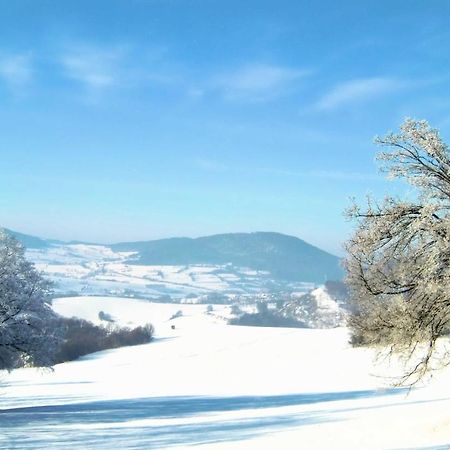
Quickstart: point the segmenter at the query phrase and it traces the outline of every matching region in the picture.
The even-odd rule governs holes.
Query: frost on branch
[[[385,137],[376,138],[376,144],[390,148],[391,152],[380,152],[378,159],[387,163],[384,169],[391,177],[404,178],[410,183],[418,187],[424,199],[444,200],[448,202],[450,191],[450,164],[448,147],[441,139],[438,130],[432,129],[426,121],[417,121],[408,118],[402,125],[400,134],[390,134]]]
[[[51,365],[60,340],[59,328],[57,324],[57,318],[50,305],[50,283],[41,276],[30,262],[25,259],[24,250],[17,240],[0,230],[0,368],[9,370],[26,365],[32,365],[44,367]]]
[[[437,339],[450,331],[450,158],[449,150],[436,131],[425,122],[408,119],[402,126],[400,133],[376,139],[379,144],[390,148],[391,152],[382,152],[379,158],[385,163],[384,170],[396,177],[405,179],[420,190],[417,202],[407,202],[388,197],[378,204],[370,199],[364,209],[354,205],[348,212],[348,216],[357,222],[353,237],[346,243],[347,256],[345,264],[354,307],[349,320],[353,344],[388,348],[405,360],[405,372],[401,382],[409,384],[419,381],[431,368],[450,362],[448,353]]]

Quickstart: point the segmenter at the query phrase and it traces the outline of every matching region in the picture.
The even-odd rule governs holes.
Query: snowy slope
[[[216,292],[231,294],[248,294],[271,290],[291,289],[305,291],[311,288],[311,283],[289,282],[274,280],[268,272],[233,266],[229,264],[151,265],[130,264],[130,259],[134,258],[135,252],[114,251],[108,246],[81,244],[53,244],[43,248],[32,248],[27,250],[26,256],[55,283],[55,291],[60,295],[109,295],[154,298],[170,296],[173,300],[193,296],[199,296]]]
[[[285,316],[294,318],[312,328],[331,328],[345,325],[346,309],[346,302],[333,295],[323,286],[318,288],[314,289],[307,293],[295,297],[286,303],[282,309],[281,314]]]
[[[385,372],[382,366],[373,367],[371,352],[349,348],[345,328],[323,330],[235,327],[226,325],[223,318],[229,314],[229,306],[215,306],[212,314],[206,314],[205,305],[167,305],[127,299],[87,297],[58,299],[54,309],[67,316],[76,315],[96,320],[99,310],[107,311],[123,324],[137,324],[151,321],[156,326],[157,340],[147,345],[101,352],[73,362],[56,365],[54,372],[23,368],[3,376],[0,416],[0,449],[72,448],[77,449],[163,449],[167,448],[232,449],[358,449],[450,448],[449,396],[450,371],[442,372],[430,386],[408,393],[401,389],[386,389],[386,380],[377,376]],[[180,318],[168,320],[179,309],[183,314]]]

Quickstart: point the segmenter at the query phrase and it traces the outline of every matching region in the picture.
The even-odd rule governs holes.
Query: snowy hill
[[[150,344],[99,352],[71,362],[57,365],[53,371],[22,369],[2,374],[0,417],[0,448],[32,450],[46,448],[99,449],[189,449],[211,450],[334,449],[357,450],[449,448],[450,424],[448,420],[450,371],[447,367],[428,387],[411,391],[389,388],[385,366],[373,366],[373,354],[366,350],[349,348],[346,329],[325,330],[237,327],[226,325],[222,317],[227,317],[229,306],[219,306],[209,315],[204,305],[169,305],[119,298],[77,298],[56,299],[54,308],[62,314],[95,319],[99,310],[106,311],[124,324],[152,321],[156,329],[156,340]],[[170,322],[170,317],[181,308],[182,316]]]
[[[54,282],[54,289],[57,295],[64,296],[92,295],[99,296],[124,296],[132,298],[142,298],[163,302],[205,303],[209,304],[232,303],[242,306],[265,302],[279,308],[280,302],[284,304],[280,314],[313,328],[329,328],[345,324],[346,295],[342,293],[342,282],[327,282],[325,289],[312,282],[289,280],[276,268],[284,261],[284,273],[296,271],[300,264],[314,266],[313,262],[315,258],[319,268],[324,266],[319,261],[322,257],[331,258],[331,256],[295,238],[274,233],[259,233],[219,235],[195,239],[180,238],[155,241],[117,244],[109,246],[77,242],[67,243],[37,238],[7,230],[27,246],[27,257]],[[332,263],[336,262],[338,258],[332,257]],[[199,261],[209,261],[208,265]]]
[[[211,264],[216,265],[230,264],[237,267],[247,267],[254,270],[270,272],[273,279],[300,282],[298,281],[320,283],[327,279],[340,279],[343,274],[337,257],[313,246],[298,238],[277,233],[261,232],[254,233],[236,233],[216,235],[193,239],[187,238],[177,238],[143,242],[115,244],[111,246],[115,250],[136,252],[136,262],[140,264],[161,265]]]
[[[121,295],[159,299],[166,301],[188,298],[192,302],[200,302],[202,296],[214,295],[219,292],[230,295],[246,295],[269,291],[292,290],[306,291],[311,287],[312,283],[290,282],[274,279],[268,272],[255,270],[244,267],[237,267],[230,264],[219,265],[195,264],[179,266],[173,265],[140,265],[129,262],[135,256],[135,252],[116,251],[106,246],[82,244],[54,244],[44,248],[32,248],[27,250],[26,256],[55,283],[55,291],[61,295]]]
[[[283,305],[281,312],[282,316],[293,318],[305,324],[311,328],[331,328],[345,325],[345,320],[348,307],[348,295],[344,283],[332,282],[328,282],[324,286],[314,289],[307,293],[295,296]]]
[[[219,235],[195,239],[182,238],[143,242],[102,245],[75,242],[69,243],[42,239],[8,230],[26,246],[28,258],[55,283],[55,291],[61,295],[122,295],[166,300],[188,298],[192,301],[218,292],[228,295],[253,295],[263,292],[306,292],[315,286],[317,279],[321,282],[326,278],[342,276],[338,258],[308,244],[300,239],[275,233],[242,233]]]

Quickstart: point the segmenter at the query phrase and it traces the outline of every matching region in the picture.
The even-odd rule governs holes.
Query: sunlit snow
[[[22,369],[2,374],[0,422],[0,448],[9,449],[73,448],[78,449],[163,449],[167,448],[232,449],[417,449],[446,448],[450,442],[449,399],[450,371],[441,372],[429,386],[411,391],[391,388],[381,375],[384,366],[374,366],[372,354],[366,350],[350,348],[347,343],[347,331],[342,328],[326,330],[239,327],[226,325],[230,307],[214,305],[212,313],[206,313],[206,305],[161,304],[129,299],[85,297],[55,300],[55,310],[67,316],[74,315],[97,321],[100,309],[112,315],[119,323],[131,325],[153,322],[157,332],[155,340],[150,344],[101,352],[76,361],[57,365],[53,370]],[[169,320],[179,310],[182,317]]]

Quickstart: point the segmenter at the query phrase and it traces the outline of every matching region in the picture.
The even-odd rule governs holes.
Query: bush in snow
[[[64,318],[60,320],[65,335],[63,343],[56,357],[56,363],[74,360],[82,356],[99,351],[114,348],[144,344],[150,342],[154,334],[154,330],[153,326],[149,324],[132,329],[128,328],[122,328],[115,326],[110,326],[107,328],[101,326],[97,326],[90,322],[79,318]]]
[[[172,320],[183,316],[183,312],[180,310],[178,311],[174,314],[171,316],[169,320]]]
[[[18,241],[3,231],[0,231],[0,369],[6,369],[10,370],[20,366],[31,365],[44,367],[52,365],[60,340],[60,331],[57,325],[57,317],[51,308],[51,285],[35,268],[33,264],[27,261],[24,255],[24,249]]]
[[[269,311],[268,312],[249,314],[251,313],[246,313],[240,316],[235,318],[231,318],[228,323],[231,325],[252,326],[271,327],[304,328],[305,324],[295,319],[281,316],[273,313]]]
[[[131,329],[132,328],[116,327],[108,330],[108,336],[106,340],[106,345],[108,345],[108,348],[116,348],[126,346],[131,346],[143,344],[150,342],[153,336],[154,332],[154,328],[151,324],[148,324]]]
[[[103,311],[99,311],[98,316],[99,320],[105,321],[108,322],[114,322],[114,320],[110,314],[106,313]]]

